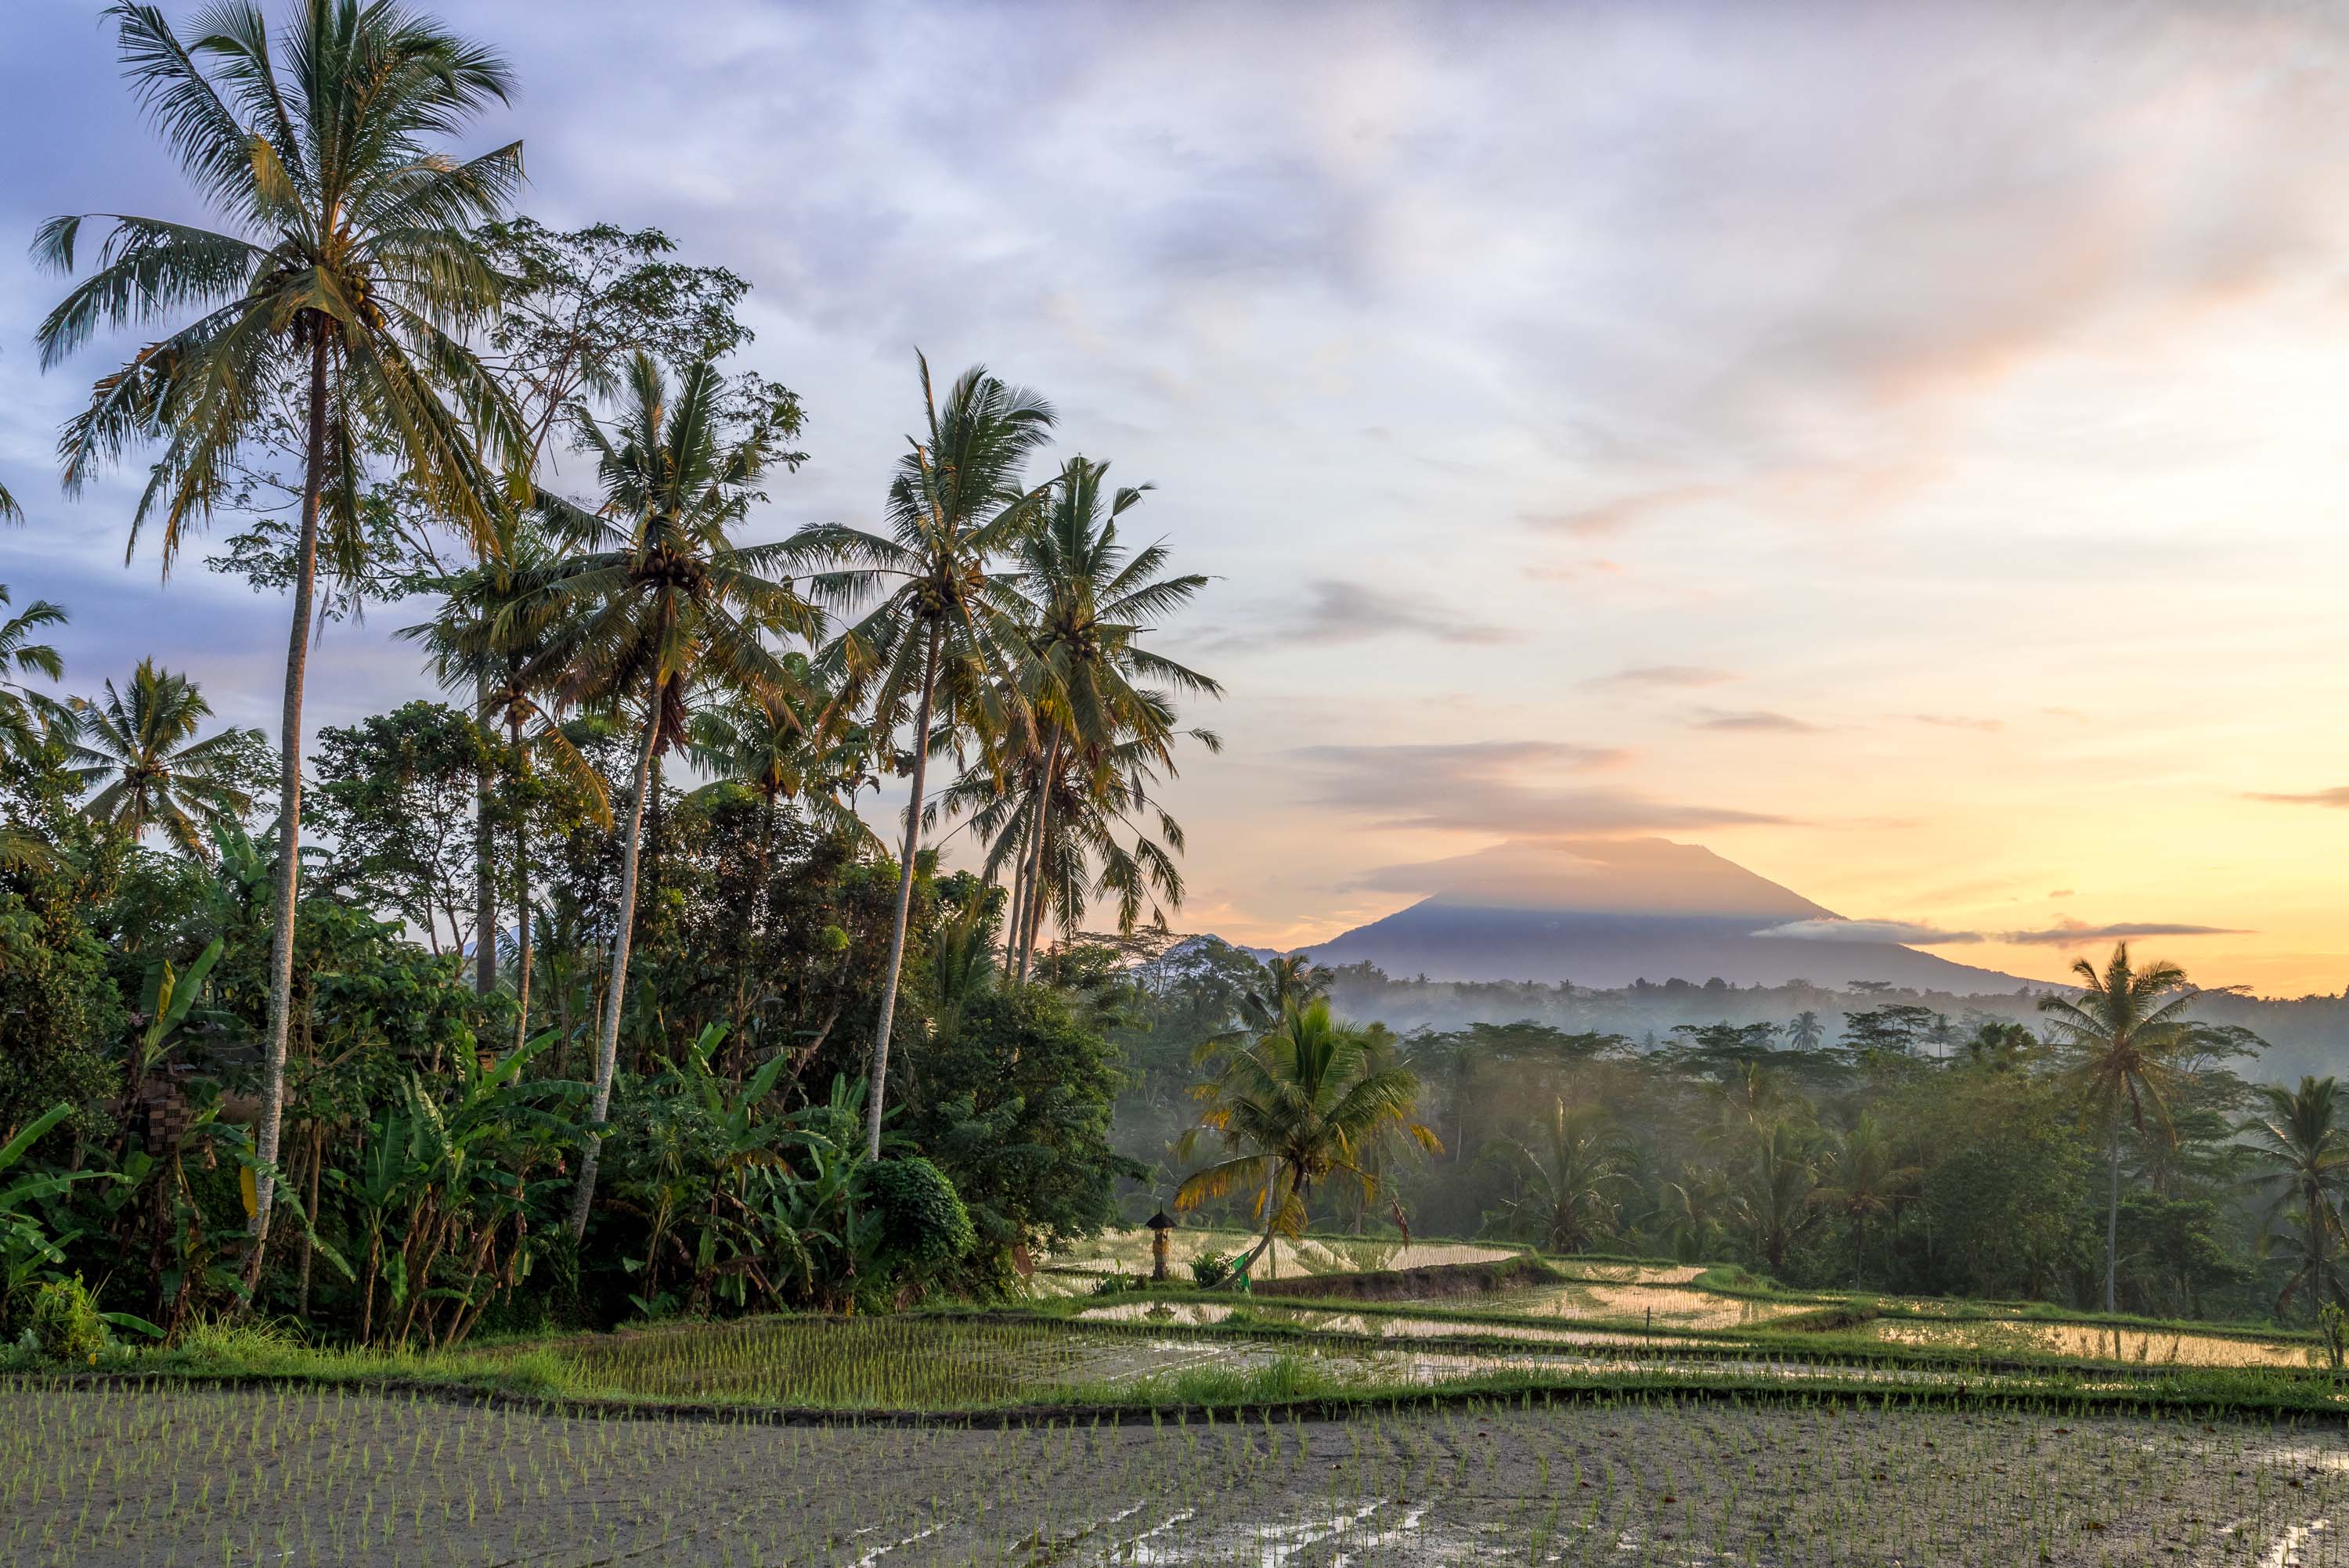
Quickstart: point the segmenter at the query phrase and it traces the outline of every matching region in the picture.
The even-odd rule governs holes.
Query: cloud
[[[1630,667],[1582,683],[1595,688],[1619,686],[1667,689],[1693,689],[1729,682],[1739,678],[1733,672],[1709,666],[1688,665],[1658,665]]]
[[[1785,923],[1754,933],[1756,936],[1801,940],[1839,940],[1896,943],[1908,945],[1930,946],[1992,942],[2025,945],[2069,946],[2085,943],[2141,937],[2248,934],[2236,929],[2169,923],[2117,923],[2095,925],[2067,920],[2049,928],[1997,932],[1950,931],[1923,923],[1882,919],[1816,919]]]
[[[2337,809],[2349,808],[2349,785],[2304,793],[2245,792],[2244,799],[2271,803],[2307,805]]]
[[[1912,716],[1916,722],[1933,727],[1965,729],[1988,733],[2001,731],[2004,727],[2002,720],[1958,715],[1944,715],[1919,713]]]
[[[1308,803],[1372,817],[1377,827],[1494,832],[1527,836],[1599,835],[1786,822],[1785,818],[1758,812],[1659,799],[1628,789],[1557,782],[1557,776],[1609,768],[1626,758],[1620,750],[1540,739],[1454,744],[1313,747],[1292,753],[1309,773]]]
[[[2121,940],[2141,937],[2179,937],[2251,934],[2246,930],[2194,924],[2164,923],[2122,923],[2097,924],[2066,921],[2049,928],[1997,933],[1993,940],[2017,944],[2071,945],[2093,941]]]
[[[1309,582],[1303,614],[1283,623],[1254,629],[1234,629],[1209,640],[1207,645],[1220,647],[1351,644],[1390,635],[1415,634],[1458,645],[1495,645],[1520,640],[1517,632],[1447,609],[1422,596],[1396,593],[1345,579],[1321,578]]]
[[[1975,943],[1984,940],[1980,933],[1946,931],[1922,923],[1878,919],[1814,919],[1784,923],[1753,933],[1754,936],[1796,940],[1877,942],[1915,945],[1933,945]]]
[[[1544,531],[1563,533],[1574,538],[1590,538],[1614,534],[1661,512],[1718,498],[1723,492],[1722,487],[1707,484],[1670,487],[1623,497],[1585,508],[1561,512],[1520,511],[1518,520],[1527,526]]]
[[[1692,727],[1702,729],[1722,731],[1796,733],[1817,733],[1819,727],[1781,713],[1764,710],[1728,710],[1703,707],[1689,721]]]

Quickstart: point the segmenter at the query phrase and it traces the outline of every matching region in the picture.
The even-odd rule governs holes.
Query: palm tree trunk
[[[509,717],[513,770],[518,795],[513,829],[517,927],[516,1050],[527,1042],[533,964],[531,928],[532,910],[528,861],[526,812],[520,795],[524,758],[519,714]]]
[[[258,1289],[274,1191],[271,1176],[279,1154],[292,986],[295,908],[298,887],[303,694],[311,620],[324,469],[326,413],[327,346],[323,323],[316,327],[312,346],[305,484],[281,722],[281,805],[261,1115],[256,1139],[255,1204],[249,1229],[251,1246],[244,1276],[248,1293]]]
[[[477,995],[487,997],[495,988],[497,976],[494,818],[492,774],[485,758],[476,780],[475,863],[475,984]],[[487,670],[477,676],[475,717],[477,721],[489,715],[491,696]]]
[[[1008,974],[1019,968],[1022,943],[1027,925],[1027,907],[1030,888],[1029,871],[1030,853],[1028,846],[1035,835],[1036,823],[1031,819],[1021,841],[1021,848],[1012,872],[1012,899],[1006,932],[1005,969]]]
[[[1030,874],[1030,892],[1027,922],[1023,933],[1018,975],[1022,985],[1028,980],[1033,955],[1035,933],[1040,923],[1043,868],[1048,838],[1050,800],[1061,742],[1061,727],[1055,723],[1051,732],[1039,789],[1032,868]]]
[[[624,849],[620,894],[605,1005],[599,1035],[590,1120],[600,1124],[607,1116],[616,1068],[617,1042],[636,904],[640,841],[660,719],[660,696],[656,690],[650,700],[636,775],[634,798]],[[601,1137],[591,1130],[586,1138],[568,1227],[574,1241],[583,1237],[593,1200]]]
[[[2119,1141],[2116,1125],[2109,1134],[2109,1189],[2107,1227],[2107,1263],[2105,1280],[2104,1306],[2107,1315],[2116,1312],[2116,1283],[2117,1247],[2117,1209],[2119,1188]]]
[[[872,1054],[871,1079],[867,1099],[867,1158],[879,1159],[890,1040],[907,929],[926,781],[926,749],[941,632],[934,624],[929,634],[915,730],[914,758],[891,944],[886,957],[884,985]]]

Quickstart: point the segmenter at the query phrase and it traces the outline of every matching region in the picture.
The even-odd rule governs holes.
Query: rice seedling
[[[1327,1421],[1186,1414],[1123,1426],[1085,1418],[1004,1429],[588,1415],[317,1387],[227,1390],[157,1379],[108,1387],[24,1377],[0,1381],[0,1561],[60,1568],[295,1564],[416,1568],[599,1563],[780,1564],[894,1568],[936,1563],[1185,1563],[1324,1568],[1450,1562],[1953,1565],[1992,1563],[2333,1564],[2349,1558],[2333,1524],[2349,1505],[2349,1447],[2335,1423],[2297,1424],[2105,1413],[2046,1401],[1990,1400],[1961,1411],[1904,1400],[1697,1400],[1647,1390],[1553,1402],[1532,1396]],[[1254,1376],[1257,1387],[1310,1388],[1313,1368],[1291,1357]]]

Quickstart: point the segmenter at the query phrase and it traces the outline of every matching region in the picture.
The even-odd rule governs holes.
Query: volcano
[[[1307,950],[1317,964],[1334,966],[1369,962],[1394,978],[1565,983],[1615,989],[1642,979],[1777,985],[1802,979],[1836,989],[1856,981],[1961,995],[2008,992],[2036,983],[1880,940],[1762,935],[1791,923],[1837,922],[1836,913],[1700,846],[1655,839],[1506,843],[1472,855],[1406,869],[1412,885],[1430,889],[1431,897]]]

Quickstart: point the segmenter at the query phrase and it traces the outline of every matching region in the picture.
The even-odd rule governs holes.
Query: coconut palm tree
[[[356,573],[364,546],[357,498],[363,455],[382,452],[435,511],[471,530],[487,523],[482,446],[503,460],[523,440],[499,387],[462,338],[495,304],[498,282],[467,237],[467,225],[499,216],[523,176],[519,142],[460,161],[442,150],[446,138],[512,91],[512,75],[500,57],[388,0],[306,0],[274,37],[257,6],[225,3],[201,13],[202,36],[183,38],[151,4],[113,6],[124,70],[197,194],[230,222],[228,230],[115,214],[95,268],[43,321],[36,335],[45,370],[62,362],[99,330],[190,315],[96,384],[88,406],[67,424],[59,446],[69,493],[137,442],[161,442],[130,529],[158,523],[167,573],[185,530],[236,489],[240,450],[271,438],[281,394],[290,400],[300,452],[300,521],[281,728],[281,811],[256,1189],[247,1278],[257,1281],[270,1220],[281,1124],[299,857],[302,701],[316,562],[323,545],[337,572]],[[57,272],[72,273],[86,217],[67,215],[42,225],[35,255]]]
[[[1342,1180],[1359,1192],[1365,1206],[1377,1200],[1383,1186],[1375,1170],[1382,1147],[1401,1137],[1436,1152],[1442,1144],[1429,1129],[1412,1119],[1420,1083],[1394,1057],[1385,1037],[1336,1023],[1326,1001],[1317,1000],[1302,1009],[1291,1009],[1250,1047],[1227,1054],[1216,1078],[1199,1091],[1207,1102],[1199,1122],[1178,1140],[1177,1153],[1188,1160],[1202,1134],[1215,1134],[1232,1152],[1185,1178],[1174,1196],[1177,1208],[1192,1208],[1238,1189],[1255,1189],[1265,1232],[1262,1241],[1236,1267],[1244,1273],[1268,1249],[1277,1232],[1302,1232],[1316,1182]]]
[[[2083,989],[2077,1000],[2047,995],[2039,1000],[2055,1043],[2071,1058],[2064,1078],[2084,1107],[2084,1119],[2106,1138],[2108,1158],[2107,1251],[2104,1298],[2106,1312],[2116,1311],[2117,1217],[2120,1180],[2120,1135],[2124,1119],[2142,1137],[2169,1128],[2168,1099],[2178,1057],[2192,1044],[2192,1026],[2187,1015],[2196,993],[2187,986],[2185,973],[2176,965],[2159,961],[2140,970],[2132,965],[2126,942],[2118,943],[2102,973],[2085,956],[2072,965]]]
[[[548,580],[561,560],[560,545],[528,516],[507,510],[482,540],[476,563],[433,584],[444,595],[440,613],[430,622],[401,629],[399,636],[424,643],[443,689],[471,696],[483,724],[506,729],[508,784],[516,802],[510,811],[515,916],[515,1049],[527,1043],[533,963],[527,799],[535,768],[543,767],[573,789],[602,827],[610,827],[609,790],[551,709],[555,698],[545,657],[555,635],[560,602]],[[478,902],[479,955],[494,956],[494,897]],[[485,801],[480,820],[493,829],[496,812]]]
[[[1789,1048],[1805,1051],[1816,1050],[1826,1038],[1824,1021],[1816,1010],[1806,1009],[1799,1012],[1785,1027]]]
[[[2345,1278],[2341,1253],[2345,1229],[2340,1203],[2349,1189],[2349,1131],[2339,1125],[2336,1079],[2303,1076],[2295,1090],[2274,1085],[2257,1086],[2263,1108],[2239,1129],[2267,1171],[2252,1179],[2252,1186],[2273,1195],[2264,1218],[2263,1235],[2271,1235],[2286,1211],[2298,1206],[2292,1218],[2297,1232],[2299,1263],[2278,1296],[2274,1311],[2281,1320],[2293,1297],[2305,1290],[2313,1317],[2328,1303],[2349,1308],[2349,1278]]]
[[[1514,1139],[1500,1140],[1487,1153],[1512,1166],[1524,1182],[1523,1195],[1504,1201],[1506,1209],[1539,1244],[1553,1252],[1577,1253],[1616,1229],[1620,1192],[1630,1183],[1631,1145],[1605,1106],[1588,1102],[1569,1108],[1561,1095],[1539,1124],[1539,1147]]]
[[[1782,1121],[1756,1128],[1748,1157],[1735,1174],[1739,1183],[1731,1200],[1731,1211],[1747,1232],[1754,1246],[1774,1273],[1783,1272],[1789,1252],[1824,1216],[1814,1199],[1818,1179],[1811,1133],[1795,1123]]]
[[[982,873],[993,880],[1012,868],[1020,927],[1010,937],[1007,965],[1030,952],[1047,909],[1071,932],[1097,898],[1114,899],[1118,929],[1130,934],[1148,903],[1157,923],[1184,898],[1184,881],[1176,860],[1185,844],[1181,825],[1153,796],[1160,773],[1175,771],[1163,742],[1127,738],[1105,747],[1090,744],[1041,748],[1024,740],[988,748],[943,792],[925,816],[927,828],[941,815],[963,814],[988,844]],[[1192,731],[1213,749],[1220,740],[1206,731]],[[1134,823],[1137,819],[1154,819],[1155,835]]]
[[[694,715],[690,728],[692,760],[713,775],[712,789],[731,783],[759,795],[770,823],[784,803],[800,803],[822,826],[877,846],[879,841],[853,808],[857,790],[877,784],[869,730],[854,719],[826,684],[825,673],[802,652],[782,655],[790,700],[774,700],[738,692]]]
[[[896,902],[872,1052],[866,1130],[867,1155],[878,1158],[890,1044],[926,802],[926,764],[931,753],[985,731],[1002,733],[1029,725],[1011,677],[1025,654],[1018,593],[989,569],[1033,524],[1050,486],[1026,488],[1021,470],[1048,438],[1056,416],[1043,398],[973,366],[955,381],[942,405],[935,397],[927,361],[916,355],[926,417],[924,432],[911,438],[885,498],[885,534],[837,524],[812,524],[787,542],[790,560],[825,567],[810,590],[819,603],[857,616],[826,651],[824,660],[851,709],[867,714],[877,740],[910,726],[909,785]]]
[[[135,841],[152,825],[185,853],[201,858],[211,828],[250,811],[254,800],[233,776],[239,748],[264,743],[258,729],[226,729],[202,740],[194,738],[212,710],[195,682],[142,659],[123,693],[109,679],[102,700],[84,704],[76,740],[68,749],[69,774],[83,791],[98,791],[82,808],[90,818],[119,827]]]
[[[1898,1202],[1911,1191],[1922,1172],[1919,1166],[1900,1164],[1889,1138],[1873,1118],[1864,1113],[1827,1154],[1821,1184],[1812,1195],[1812,1202],[1851,1222],[1854,1240],[1855,1285],[1864,1274],[1868,1225],[1873,1220],[1890,1213]]]
[[[746,410],[729,410],[725,381],[706,359],[684,367],[674,391],[650,355],[639,354],[629,363],[625,402],[611,429],[582,413],[579,438],[596,456],[605,500],[594,512],[554,495],[541,495],[538,508],[550,527],[597,544],[524,578],[519,593],[546,595],[553,635],[520,677],[525,685],[552,677],[566,704],[626,707],[641,729],[625,836],[618,903],[595,1070],[591,1121],[602,1124],[609,1109],[635,914],[642,830],[655,760],[666,750],[688,744],[693,703],[719,689],[733,689],[774,704],[792,700],[792,672],[763,642],[767,634],[815,634],[816,616],[787,583],[770,575],[782,557],[779,546],[738,546],[731,536],[772,467],[795,467],[802,455],[785,448],[801,422],[798,404],[786,394]],[[594,1196],[601,1133],[589,1132],[575,1188],[570,1230],[582,1236]]]
[[[1118,538],[1118,520],[1140,502],[1150,485],[1121,488],[1104,498],[1108,465],[1077,455],[1065,461],[1041,523],[1014,544],[1015,582],[1031,607],[1024,673],[1041,738],[1042,755],[1027,833],[1033,847],[1014,884],[1018,977],[1026,980],[1043,904],[1044,870],[1053,841],[1050,826],[1062,752],[1071,749],[1098,773],[1112,748],[1132,747],[1150,760],[1171,767],[1174,692],[1219,696],[1222,688],[1210,678],[1140,645],[1151,622],[1183,606],[1209,581],[1203,575],[1164,576],[1168,552],[1162,542],[1132,552]]]
[[[66,705],[8,676],[37,675],[53,681],[63,679],[63,661],[54,645],[31,640],[45,627],[63,625],[68,617],[63,606],[46,600],[34,600],[19,613],[0,620],[0,748],[23,755],[38,750],[52,735],[70,735],[75,716]],[[12,603],[7,585],[0,583],[0,611]]]

